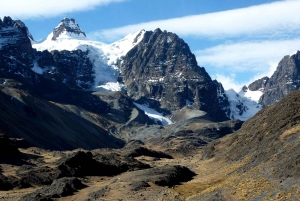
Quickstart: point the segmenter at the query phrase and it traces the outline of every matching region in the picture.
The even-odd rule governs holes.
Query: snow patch
[[[102,85],[97,86],[96,88],[102,91],[120,91],[125,88],[125,85],[117,82],[108,82]]]
[[[142,40],[144,36],[145,31],[143,30],[133,34],[129,34],[124,38],[118,41],[111,44],[106,44],[101,42],[89,40],[85,37],[79,37],[75,34],[76,35],[68,34],[61,35],[54,41],[52,40],[53,32],[48,36],[46,40],[39,42],[33,42],[32,46],[39,51],[49,50],[47,51],[58,50],[60,51],[65,50],[71,51],[76,50],[88,51],[88,55],[90,60],[93,64],[94,76],[94,87],[90,90],[97,90],[120,91],[124,86],[117,81],[120,71],[116,66],[116,65],[127,53],[130,50]],[[33,67],[37,72],[41,72],[40,69]]]
[[[225,91],[225,92],[228,98],[229,104],[230,102],[230,112],[231,110],[230,118],[233,119],[239,119],[243,121],[245,121],[252,117],[259,111],[263,108],[262,107],[258,102],[260,97],[261,97],[262,93],[261,91],[253,91],[247,90],[247,92],[242,91],[242,90],[238,93],[237,93],[232,89],[228,90]]]
[[[155,110],[148,107],[144,105],[139,104],[134,102],[134,103],[139,109],[143,110],[148,117],[152,119],[157,123],[157,122],[161,122],[163,126],[164,125],[165,127],[165,125],[169,125],[173,123],[171,120],[165,117],[160,113]]]
[[[30,69],[33,71],[38,74],[42,75],[44,71],[42,68],[40,68],[37,62],[34,62],[34,67]]]

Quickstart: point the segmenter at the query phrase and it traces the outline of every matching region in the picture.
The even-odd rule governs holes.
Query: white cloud
[[[232,73],[230,74],[225,74],[227,75],[221,74],[216,74],[212,76],[212,78],[217,80],[217,81],[222,83],[224,89],[226,90],[233,89],[237,92],[239,92],[242,88],[243,86],[247,86],[253,82],[254,81],[266,76],[264,73],[264,75],[260,74],[254,75],[256,76],[251,77],[247,80],[243,80],[242,82],[237,81],[237,76],[240,76],[237,74]]]
[[[225,89],[232,88],[238,92],[243,85],[247,85],[256,80],[265,76],[271,76],[274,72],[279,62],[284,56],[293,54],[296,50],[300,50],[300,38],[297,39],[269,41],[247,42],[243,42],[231,44],[224,44],[202,50],[196,51],[195,54],[199,65],[203,66],[211,71],[220,72],[211,76],[215,79],[222,83]],[[240,75],[242,73],[251,75],[255,75],[244,80],[241,82],[236,80],[241,80]]]
[[[215,79],[219,82],[221,82],[225,90],[232,89],[233,89],[237,92],[241,90],[242,86],[249,84],[246,82],[240,83],[242,82],[237,82],[235,78],[235,74],[231,74],[226,76],[222,74],[217,74],[213,76],[213,79]]]
[[[174,32],[182,37],[185,36],[192,36],[216,38],[222,38],[239,36],[264,37],[270,38],[271,36],[276,37],[289,34],[299,32],[300,28],[300,17],[299,13],[300,1],[291,0],[289,1],[281,1],[244,8],[220,12],[205,14],[188,16],[164,20],[154,21],[131,25],[110,29],[93,32],[89,34],[91,38],[96,38],[100,40],[108,40],[112,41],[141,29],[149,30],[153,30],[159,27],[163,30]]]
[[[126,0],[75,0],[77,1],[71,0],[14,0],[4,1],[4,0],[0,2],[0,12],[2,16],[10,16],[15,19],[23,19],[42,17],[53,17],[62,14],[70,12],[86,10],[90,10],[97,6],[101,6],[116,2],[121,2]]]
[[[285,55],[289,55],[296,51],[296,50],[300,50],[300,38],[296,38],[298,39],[284,40],[265,41],[251,42],[243,42],[231,44],[223,44],[202,50],[194,51],[199,65],[204,66],[209,66],[215,68],[219,68],[231,72],[242,72],[249,71],[262,72],[269,75],[270,71],[270,67],[274,68],[274,63],[278,63]]]

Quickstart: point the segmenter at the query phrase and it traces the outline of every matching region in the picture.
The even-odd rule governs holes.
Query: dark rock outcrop
[[[10,139],[5,135],[0,133],[0,160],[1,162],[1,158],[9,158],[14,159],[12,158],[17,157],[21,155],[21,154],[18,149]]]
[[[65,32],[65,34],[70,35],[68,36],[86,37],[86,35],[81,29],[74,19],[72,18],[64,18],[61,22],[53,31],[53,35],[52,40],[56,40],[61,34]]]
[[[68,86],[68,87],[72,89],[83,90],[91,90],[94,85],[94,74],[93,65],[88,56],[88,52],[84,52],[80,50],[69,51],[63,50],[65,51],[59,51],[55,50],[50,52],[46,51],[41,52],[37,51],[34,52],[35,59],[35,63],[36,67],[32,69],[37,73],[48,79],[51,79],[64,84]]]
[[[32,70],[34,57],[33,50],[31,46],[30,35],[27,28],[22,21],[15,21],[8,17],[4,17],[2,22],[0,18],[0,36],[1,40],[0,49],[0,77],[12,78],[16,79],[22,82],[31,88],[38,83],[39,79]]]
[[[181,183],[182,182],[186,182],[192,179],[196,174],[190,170],[186,167],[177,165],[178,166],[173,166],[165,165],[167,166],[151,168],[146,170],[135,172],[135,176],[139,181],[148,182],[146,183],[151,182],[157,185],[162,186],[168,186],[170,187]]]
[[[23,165],[16,171],[17,175],[20,179],[20,181],[33,185],[37,186],[48,185],[52,183],[52,181],[60,177],[60,172],[57,170],[52,168],[46,167],[38,167],[27,165]]]
[[[130,149],[124,153],[126,156],[131,157],[146,156],[158,158],[162,158],[173,159],[173,157],[169,155],[162,152],[148,149],[144,147],[137,147],[139,148],[131,149]]]
[[[267,84],[268,84],[269,78],[270,77],[265,76],[267,77],[264,77],[255,81],[248,86],[248,89],[252,91],[256,91],[261,90],[259,91],[264,91]]]
[[[96,155],[94,159],[91,152],[86,153],[81,151],[73,154],[74,155],[68,156],[63,158],[58,161],[59,166],[58,167],[59,171],[61,171],[60,177],[65,176],[71,177],[72,176],[80,177],[85,176],[107,176],[116,175],[126,171],[133,170],[149,168],[150,166],[137,161],[135,159],[123,158],[116,154],[100,155]]]
[[[127,85],[128,95],[138,102],[143,103],[147,103],[152,107],[157,109],[166,114],[180,109],[187,105],[191,105],[196,109],[206,111],[214,120],[221,121],[227,119],[226,112],[219,105],[218,94],[218,86],[211,79],[203,67],[198,67],[195,56],[191,52],[188,45],[176,35],[165,31],[163,32],[157,28],[154,32],[150,31],[145,32],[144,37],[141,42],[128,52],[124,59],[119,65],[122,72],[121,75],[124,82]]]
[[[67,196],[72,195],[79,190],[84,188],[87,186],[83,185],[79,179],[72,177],[70,178],[63,178],[56,180],[54,180],[50,186],[43,187],[42,189],[38,190],[37,191],[26,195],[19,200],[22,201],[27,201],[38,200],[42,201],[47,200],[52,200],[56,198],[66,197]]]

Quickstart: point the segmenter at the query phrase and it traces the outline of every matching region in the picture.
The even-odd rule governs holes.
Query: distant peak
[[[26,34],[28,38],[32,41],[34,41],[34,40],[31,34],[25,24],[20,20],[14,20],[10,17],[9,16],[5,16],[2,21],[0,17],[0,30],[3,27],[12,27],[20,30],[25,34]]]
[[[53,31],[53,35],[52,40],[55,40],[60,37],[65,37],[65,36],[69,37],[78,38],[86,38],[86,34],[85,33],[79,26],[73,18],[64,18],[60,23]]]
[[[241,91],[246,92],[248,91],[248,87],[245,85],[244,85],[241,90]]]

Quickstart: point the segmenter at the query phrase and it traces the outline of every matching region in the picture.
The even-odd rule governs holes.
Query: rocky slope
[[[219,102],[218,98],[219,86],[212,80],[203,67],[198,67],[195,56],[191,52],[187,44],[175,34],[157,29],[154,32],[150,31],[145,32],[143,39],[127,53],[122,62],[118,65],[121,70],[121,77],[127,87],[128,95],[138,102],[145,104],[149,104],[151,108],[156,108],[164,113],[169,114],[190,104],[195,110],[202,110],[206,112],[215,120],[221,121],[229,118],[225,115],[228,113],[227,107],[220,107],[220,103],[228,106],[228,101],[225,99]]]
[[[13,156],[20,163],[1,163],[0,186],[0,198],[8,200],[28,200],[37,199],[60,200],[117,200],[121,198],[125,200],[253,200],[299,200],[300,196],[299,179],[299,157],[300,135],[299,120],[300,90],[291,93],[274,105],[262,110],[252,118],[244,123],[240,130],[209,142],[205,147],[201,146],[191,149],[178,149],[178,144],[185,145],[184,136],[188,141],[193,142],[192,138],[199,140],[203,139],[196,132],[202,133],[205,137],[221,135],[230,129],[234,130],[238,128],[239,122],[224,122],[216,124],[204,119],[195,121],[192,117],[187,124],[172,125],[173,134],[152,144],[150,139],[143,142],[135,140],[130,142],[123,149],[100,149],[89,151],[75,150],[71,152],[51,152],[36,148],[22,149]],[[1,143],[8,143],[7,139],[2,139]],[[4,189],[2,184],[9,188]],[[174,130],[181,129],[178,133]]]
[[[30,35],[25,25],[20,21],[15,21],[8,17],[4,17],[2,21],[0,18],[0,73],[1,77],[14,78],[19,80],[26,84],[31,88],[38,83],[39,79],[31,69],[29,69],[33,67],[34,52],[31,46]]]
[[[249,85],[249,89],[253,91],[259,91],[263,92],[259,102],[264,106],[268,106],[272,105],[276,103],[288,94],[293,91],[299,89],[300,85],[300,74],[299,70],[300,66],[300,52],[298,51],[294,54],[285,56],[279,63],[276,70],[273,75],[269,78],[270,77],[264,77],[254,82]]]
[[[0,84],[0,98],[1,102],[0,106],[1,110],[0,119],[0,130],[8,136],[16,138],[23,138],[32,146],[38,146],[46,149],[67,150],[78,148],[93,149],[101,147],[122,147],[124,143],[122,141],[111,136],[105,131],[101,123],[107,121],[104,117],[103,119],[94,109],[91,109],[95,112],[82,108],[81,112],[82,115],[78,115],[74,112],[65,110],[58,106],[57,103],[47,101],[36,94],[29,91],[21,84],[13,80],[5,79],[6,80],[0,79],[6,84]],[[85,116],[92,116],[98,117],[98,124],[84,117]],[[105,103],[95,97],[93,104],[98,103],[98,107]]]
[[[122,147],[124,143],[122,140],[117,139],[108,133],[109,128],[126,124],[129,128],[134,125],[143,125],[146,123],[151,124],[152,122],[143,112],[138,109],[126,95],[109,94],[109,97],[113,99],[118,98],[115,104],[103,96],[98,94],[94,94],[88,90],[93,85],[94,77],[93,65],[87,55],[86,51],[79,50],[73,51],[54,51],[50,52],[46,51],[41,52],[36,50],[31,47],[32,38],[25,25],[20,21],[15,21],[6,16],[1,23],[0,32],[1,36],[0,57],[1,68],[0,73],[0,94],[1,102],[0,107],[2,108],[0,128],[10,137],[23,138],[32,145],[50,149],[64,150],[78,148],[92,149],[102,147]],[[136,118],[131,118],[131,113],[135,114]]]
[[[233,134],[209,144],[203,151],[203,159],[214,158],[215,161],[224,160],[233,167],[238,166],[219,186],[211,187],[214,188],[203,192],[201,196],[197,196],[197,199],[217,199],[217,191],[224,201],[229,199],[262,200],[266,199],[273,200],[295,200],[299,199],[299,155],[297,151],[300,145],[299,136],[300,136],[299,121],[299,103],[300,91],[298,90],[289,94],[277,103],[262,110],[249,120],[245,122],[240,130]]]

